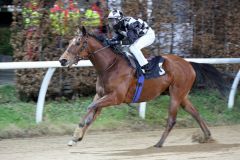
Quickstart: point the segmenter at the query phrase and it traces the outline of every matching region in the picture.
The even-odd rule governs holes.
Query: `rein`
[[[117,57],[115,57],[113,61],[107,68],[102,71],[102,73],[106,72],[107,71],[114,66],[117,60]],[[88,55],[90,56],[87,57],[92,57],[93,56],[97,53],[105,49],[110,47],[110,45],[106,46],[102,48],[101,48],[94,52]]]
[[[115,59],[113,60],[113,64],[112,62],[106,69],[105,68],[103,72],[106,72],[107,71],[115,65],[117,61],[117,60],[116,56]]]
[[[104,47],[99,49],[96,51],[91,54],[94,54],[103,50],[111,46],[109,45],[108,45]]]

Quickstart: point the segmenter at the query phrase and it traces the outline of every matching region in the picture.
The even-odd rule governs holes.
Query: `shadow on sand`
[[[117,152],[109,154],[107,155],[114,156],[135,156],[152,154],[159,153],[179,152],[205,152],[218,151],[224,149],[232,148],[236,147],[240,147],[240,144],[226,144],[210,143],[207,143],[203,144],[186,145],[170,146],[165,146],[161,148],[150,147],[148,148],[142,149],[138,149],[120,150],[114,150]]]

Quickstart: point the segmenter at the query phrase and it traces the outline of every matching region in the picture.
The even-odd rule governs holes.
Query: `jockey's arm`
[[[117,32],[115,32],[116,35],[111,39],[108,40],[107,43],[112,46],[115,45],[121,44],[121,40],[125,39],[124,38],[124,36]]]
[[[131,23],[127,25],[128,30],[135,30],[137,33],[137,29],[138,30],[141,28],[142,24],[140,22],[134,19],[136,21],[134,21]]]
[[[127,36],[130,44],[134,43],[139,37],[138,32],[141,27],[141,23],[138,21],[134,19],[135,21],[133,22],[128,24],[127,27],[128,32],[127,30]]]
[[[120,41],[124,39],[124,35],[120,34],[119,32],[115,32],[116,35],[110,40],[116,41]]]

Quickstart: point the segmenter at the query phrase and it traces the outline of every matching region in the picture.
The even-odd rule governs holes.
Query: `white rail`
[[[22,69],[39,68],[57,68],[62,67],[58,61],[38,61],[36,62],[1,62],[0,65],[0,69]],[[73,67],[85,67],[92,66],[92,63],[88,60],[84,60],[80,61],[77,65],[73,65]]]
[[[43,80],[40,90],[37,104],[36,113],[36,123],[38,123],[42,122],[44,104],[45,100],[45,97],[49,83],[54,72],[56,68],[62,67],[58,61],[39,61],[37,62],[4,62],[0,63],[0,70],[7,69],[20,69],[41,68],[49,68]],[[233,64],[240,63],[240,58],[186,58],[185,60],[193,62],[201,63],[216,64]],[[239,72],[235,79],[229,96],[228,108],[232,108],[234,104],[234,99],[236,92],[238,83],[240,78],[239,77]],[[87,67],[92,66],[92,63],[88,60],[81,60],[77,65],[73,65],[73,67]],[[145,118],[146,104],[145,102],[144,102],[140,104],[139,113],[140,117]]]
[[[57,68],[62,67],[58,61],[39,61],[35,62],[1,62],[0,65],[0,70],[3,69],[19,69],[38,68]],[[235,64],[240,63],[240,58],[186,58],[185,60],[193,62],[201,63],[216,64]],[[92,66],[92,63],[88,60],[81,60],[77,65],[73,65],[73,67],[87,67]]]
[[[240,63],[240,58],[186,58],[185,60],[193,62],[201,63],[216,64],[235,64]]]
[[[239,70],[233,82],[229,96],[228,103],[228,108],[231,109],[233,108],[234,102],[234,98],[236,94],[238,84],[240,80],[240,70]]]
[[[36,123],[40,123],[41,122],[43,118],[42,119],[43,113],[42,115],[43,111],[44,105],[46,93],[47,93],[47,89],[50,82],[51,78],[53,75],[56,69],[57,68],[49,68],[47,71],[47,72],[45,76],[41,85],[41,87],[39,93],[37,104],[36,115]]]

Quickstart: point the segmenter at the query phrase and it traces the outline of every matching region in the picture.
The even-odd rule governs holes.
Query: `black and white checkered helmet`
[[[116,19],[121,20],[123,17],[123,13],[119,10],[113,10],[109,13],[108,18],[109,19]]]

